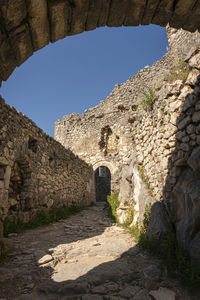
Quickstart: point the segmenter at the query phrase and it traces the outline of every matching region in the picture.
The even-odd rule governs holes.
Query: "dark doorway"
[[[96,196],[96,200],[97,202],[102,201],[107,201],[107,196],[111,194],[111,174],[109,168],[108,168],[104,166],[100,166],[95,172],[95,184]]]

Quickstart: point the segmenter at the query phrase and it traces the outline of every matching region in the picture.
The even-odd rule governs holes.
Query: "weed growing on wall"
[[[109,196],[107,196],[107,200],[109,205],[109,214],[116,223],[118,223],[118,222],[117,211],[116,213],[118,206],[119,208],[119,204],[120,204],[118,199],[119,193],[117,192],[113,194],[112,194]]]
[[[134,218],[134,210],[135,202],[133,201],[131,201],[127,203],[128,209],[127,207],[126,214],[126,220],[124,224],[123,225],[123,226],[128,227],[130,226]]]
[[[138,170],[140,174],[142,181],[147,185],[148,189],[150,186],[148,177],[145,173],[144,167],[139,165],[138,166]]]
[[[173,67],[170,72],[164,75],[164,80],[169,83],[171,83],[175,81],[176,80],[181,80],[185,81],[187,78],[189,74],[190,70],[189,64],[185,62],[183,58],[179,58],[178,64]]]
[[[144,109],[149,107],[152,108],[155,100],[155,87],[152,88],[152,87],[147,86],[139,92],[142,94],[143,98],[143,100],[141,104]]]
[[[40,211],[28,222],[24,222],[18,218],[12,218],[12,220],[8,217],[5,219],[3,224],[4,226],[4,236],[8,236],[9,233],[17,233],[22,232],[27,229],[32,229],[41,226],[45,225],[49,225],[51,223],[58,221],[62,219],[66,219],[67,217],[84,209],[84,206],[80,206],[74,205],[70,207],[54,208],[53,208],[47,211]]]

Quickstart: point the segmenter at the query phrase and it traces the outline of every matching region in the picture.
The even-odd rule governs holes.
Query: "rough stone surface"
[[[160,290],[155,291],[151,291],[150,294],[153,298],[153,299],[158,300],[175,300],[176,296],[176,294],[172,291],[167,288],[162,288],[164,287],[160,288],[158,289]]]
[[[7,80],[14,69],[26,60],[36,51],[47,45],[50,42],[54,42],[67,36],[78,34],[84,31],[92,30],[98,27],[107,25],[118,27],[123,25],[128,26],[148,25],[152,23],[165,26],[169,23],[171,27],[181,28],[193,32],[199,29],[199,6],[194,4],[194,0],[188,0],[186,5],[183,1],[160,1],[159,0],[153,1],[130,1],[126,0],[122,1],[109,1],[105,0],[97,1],[81,0],[67,1],[61,0],[57,1],[49,0],[0,0],[0,21],[1,25],[0,40],[0,79]],[[189,61],[192,67],[199,68],[199,54],[198,54]],[[173,29],[170,41],[170,46],[173,45],[177,29]],[[191,52],[191,47],[184,53],[195,53],[195,51]]]
[[[6,217],[13,218],[19,218],[25,222],[29,221],[39,210],[46,210],[52,207],[57,207],[70,206],[74,204],[81,205],[87,205],[95,201],[94,184],[93,169],[83,161],[77,157],[69,150],[67,150],[52,138],[47,135],[40,129],[29,119],[11,107],[5,104],[4,100],[0,97],[0,200],[0,237],[2,234],[2,222]]]
[[[113,224],[109,218],[107,210],[102,204],[98,204],[66,219],[48,226],[31,230],[10,239],[13,243],[13,251],[0,267],[0,298],[20,300],[33,300],[72,299],[76,300],[87,299],[106,299],[117,300],[121,299],[150,300],[151,286],[147,287],[147,282],[154,281],[155,290],[167,288],[176,294],[177,299],[186,300],[198,300],[199,293],[191,295],[173,279],[168,278],[162,262],[152,257],[138,247],[134,240],[126,230]],[[37,263],[38,259],[44,259],[46,255],[51,256],[52,260],[41,265]]]
[[[163,233],[170,232],[172,232],[172,227],[170,221],[163,203],[159,202],[155,203],[154,203],[151,209],[150,223],[149,224],[147,232],[147,237],[150,239],[159,239]]]

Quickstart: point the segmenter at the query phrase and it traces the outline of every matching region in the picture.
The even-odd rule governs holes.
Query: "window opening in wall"
[[[29,137],[28,145],[28,149],[30,149],[33,153],[37,153],[37,149],[38,145],[37,144],[37,140],[31,137]]]
[[[100,202],[105,201],[107,201],[107,196],[111,194],[111,174],[109,168],[108,168],[105,166],[100,166],[95,172],[95,185],[96,197],[96,201]]]

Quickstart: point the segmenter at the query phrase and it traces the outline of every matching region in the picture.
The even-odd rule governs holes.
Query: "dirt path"
[[[130,235],[123,229],[113,224],[111,220],[107,217],[107,211],[101,203],[88,209],[63,221],[44,227],[28,231],[11,238],[14,244],[14,251],[0,267],[0,300],[5,299],[49,300],[72,299],[94,300],[107,299],[113,300],[122,299],[147,300],[153,299],[158,300],[199,300],[200,296],[189,296],[186,291],[181,288],[176,281],[167,278],[166,271],[161,262],[156,259],[151,257],[137,246]]]

